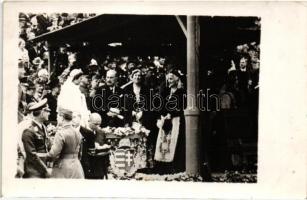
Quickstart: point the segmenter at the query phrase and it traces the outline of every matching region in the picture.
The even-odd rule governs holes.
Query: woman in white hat
[[[85,96],[82,93],[79,87],[80,81],[81,81],[81,77],[83,73],[81,69],[75,69],[71,71],[69,76],[66,81],[61,88],[61,92],[58,97],[58,107],[57,109],[63,108],[68,109],[72,111],[76,114],[81,116],[81,125],[86,127],[89,118],[90,112],[87,107]]]

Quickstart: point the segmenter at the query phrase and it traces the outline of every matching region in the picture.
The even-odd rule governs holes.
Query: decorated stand
[[[103,129],[106,134],[107,143],[111,144],[110,153],[110,168],[109,172],[113,174],[116,177],[133,177],[138,169],[142,169],[147,167],[147,154],[146,147],[147,137],[150,131],[146,129],[139,124],[135,122],[132,127],[123,127],[115,128],[107,127]]]

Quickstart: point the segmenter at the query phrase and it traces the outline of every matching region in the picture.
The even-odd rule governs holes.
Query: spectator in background
[[[60,17],[59,18],[59,26],[64,27],[68,26],[69,24],[70,26],[70,20],[68,18],[68,13],[62,13]]]
[[[81,93],[82,93],[86,96],[84,97],[89,97],[89,84],[90,86],[89,79],[89,75],[83,74],[81,77],[80,83],[79,85]]]
[[[26,107],[26,87],[25,89],[24,84],[28,81],[27,78],[26,76],[25,78],[25,70],[22,63],[19,63],[18,66],[18,101],[18,122],[22,121],[24,116],[24,112]]]
[[[25,47],[26,47],[26,44],[24,40],[20,38],[18,44],[18,62],[19,62],[23,63],[26,68],[29,68],[29,59],[30,61],[28,51]]]
[[[233,71],[231,71],[228,76],[226,82],[223,86],[220,91],[220,95],[221,107],[222,110],[235,109],[237,108],[237,100],[239,97],[239,79],[237,74],[235,70]]]
[[[37,32],[38,30],[38,34],[36,35],[40,35],[47,32],[48,30],[46,29],[52,25],[52,24],[49,17],[46,13],[42,13],[44,14],[40,14],[36,16],[37,23],[38,27]]]
[[[29,82],[26,90],[26,103],[28,104],[32,102],[36,102],[36,99],[34,97],[35,89],[35,85],[31,82]]]
[[[41,79],[37,78],[35,81],[35,90],[33,98],[35,102],[38,102],[42,100],[44,95],[44,91],[46,82]]]
[[[89,95],[90,95],[90,85],[89,78],[90,76],[85,74],[81,76],[81,79],[79,87],[81,92],[84,96],[86,101],[87,109],[90,110],[91,104],[91,99]]]
[[[57,16],[53,16],[51,20],[51,26],[47,27],[47,30],[50,31],[54,31],[62,28],[63,27],[59,25],[59,18]]]
[[[52,85],[51,93],[46,94],[45,97],[46,98],[47,98],[48,105],[50,109],[50,114],[49,119],[54,125],[58,124],[56,123],[57,119],[57,98],[60,92],[60,86],[58,85]]]

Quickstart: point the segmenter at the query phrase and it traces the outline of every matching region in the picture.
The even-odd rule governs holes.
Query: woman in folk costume
[[[73,112],[69,110],[65,109],[60,109],[58,116],[58,122],[61,127],[56,133],[54,139],[53,144],[49,152],[47,153],[46,157],[49,158],[55,159],[54,165],[52,171],[52,178],[84,178],[84,173],[80,161],[81,154],[80,153],[82,137],[81,133],[72,127]]]
[[[185,121],[184,116],[185,100],[186,96],[180,78],[183,74],[178,70],[172,68],[167,75],[167,82],[168,86],[161,94],[165,104],[161,114],[161,118],[156,125],[159,127],[159,132],[156,145],[155,154],[156,166],[159,173],[172,173],[181,172],[185,171]]]
[[[61,88],[61,92],[58,97],[58,110],[62,108],[67,109],[73,111],[74,115],[76,115],[80,116],[81,120],[81,126],[87,126],[88,121],[90,113],[87,106],[85,97],[82,93],[79,87],[79,86],[83,72],[79,69],[75,69],[71,71],[69,76]]]

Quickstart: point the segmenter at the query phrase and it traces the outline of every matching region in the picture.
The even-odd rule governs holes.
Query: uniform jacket
[[[24,130],[22,134],[22,140],[26,154],[26,159],[24,165],[25,170],[25,174],[24,176],[25,178],[30,177],[45,177],[46,171],[47,173],[46,159],[37,157],[37,153],[46,153],[47,151],[47,138],[46,129],[44,125],[38,123],[33,120],[32,123],[30,123],[29,127]]]
[[[54,165],[52,176],[55,178],[84,178],[83,170],[81,164],[79,160],[80,152],[81,141],[82,137],[79,131],[75,129],[70,125],[66,125],[56,133],[53,144],[50,151],[49,150],[48,157],[56,159]]]

